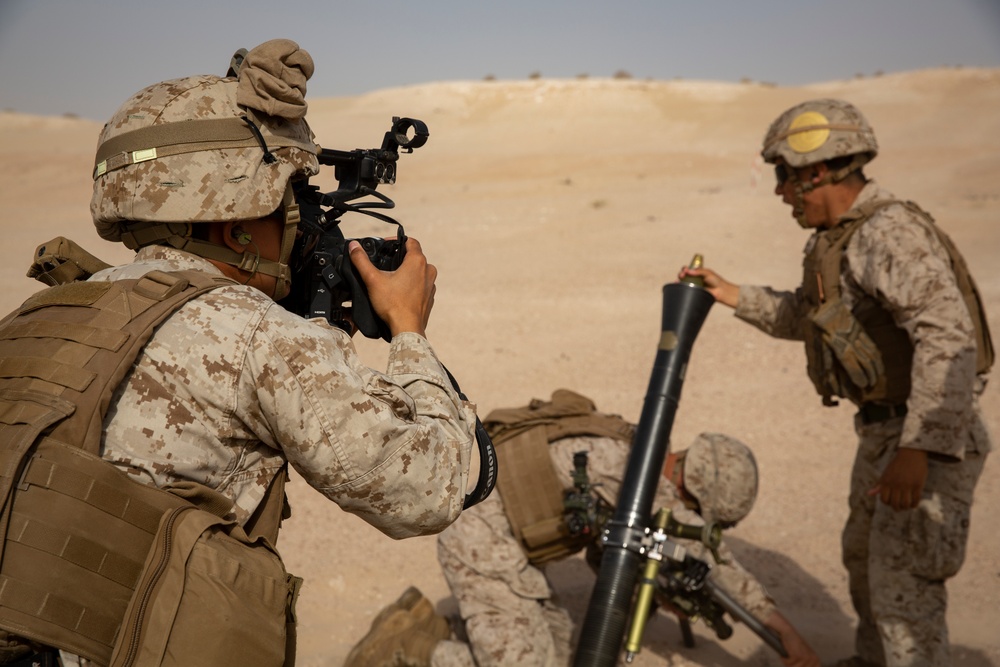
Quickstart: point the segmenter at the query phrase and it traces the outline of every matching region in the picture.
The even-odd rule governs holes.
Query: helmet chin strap
[[[289,266],[289,260],[293,251],[297,228],[300,221],[299,207],[294,196],[294,192],[290,181],[286,185],[282,201],[283,227],[281,244],[277,261],[262,258],[256,244],[254,244],[255,253],[237,253],[226,247],[216,246],[232,256],[236,261],[219,260],[251,273],[247,283],[257,272],[277,278],[274,297],[276,301],[287,295],[291,285],[291,270]]]
[[[805,195],[821,186],[837,182],[845,177],[851,172],[842,170],[835,174],[829,171],[820,179],[816,181],[809,179],[803,180],[798,177],[796,170],[789,170],[789,177],[794,187],[794,210],[800,212],[794,217],[802,229],[812,229],[811,225],[808,224],[805,213]]]
[[[286,186],[282,201],[283,221],[283,232],[278,261],[262,258],[254,243],[255,252],[237,252],[226,246],[192,238],[192,223],[149,223],[145,222],[131,223],[122,234],[122,242],[132,250],[155,244],[165,244],[205,258],[221,262],[251,274],[246,283],[258,273],[277,278],[273,298],[278,301],[289,293],[291,282],[291,270],[288,263],[292,253],[300,214],[290,181]]]
[[[810,229],[805,213],[805,195],[823,183],[814,183],[810,180],[801,180],[798,176],[794,169],[790,171],[789,178],[792,182],[794,189],[794,210],[797,212],[795,218],[800,227],[804,229]]]
[[[299,222],[301,218],[299,206],[295,197],[291,181],[286,182],[285,191],[283,195],[282,206],[284,221],[282,239],[278,262],[281,269],[281,274],[277,276],[277,281],[273,298],[277,301],[288,295],[291,287],[291,272],[289,261],[292,254]]]
[[[839,183],[852,173],[862,168],[869,160],[866,154],[855,155],[848,165],[834,172],[828,170],[824,176],[815,182],[811,179],[801,180],[794,169],[789,169],[789,178],[794,186],[794,200],[795,210],[802,212],[794,217],[803,229],[810,229],[805,217],[804,196],[810,192],[823,185]]]

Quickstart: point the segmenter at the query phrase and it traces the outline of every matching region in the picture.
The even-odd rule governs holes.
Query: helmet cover
[[[858,109],[848,102],[837,99],[818,99],[802,103],[787,110],[773,122],[766,133],[761,154],[766,162],[774,164],[780,160],[794,168],[799,168],[840,157],[855,155],[860,156],[858,167],[875,157],[879,149],[872,128]]]
[[[715,433],[700,433],[686,452],[683,465],[683,486],[699,502],[701,515],[708,521],[735,523],[743,519],[750,511],[756,499],[758,483],[758,473],[755,459],[750,449],[743,443],[727,435]]]
[[[290,179],[318,174],[318,148],[306,120],[305,86],[314,69],[310,55],[288,39],[269,40],[247,53],[235,76],[200,75],[160,82],[141,90],[124,103],[104,127],[99,138],[91,212],[100,237],[119,242],[128,222],[213,222],[262,218],[278,210]]]

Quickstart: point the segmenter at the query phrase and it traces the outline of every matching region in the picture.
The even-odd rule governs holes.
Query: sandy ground
[[[883,153],[867,170],[878,182],[929,210],[963,250],[982,291],[993,331],[1000,332],[1000,233],[995,229],[1000,193],[1000,70],[942,69],[792,88],[690,81],[590,80],[439,83],[311,102],[310,121],[323,146],[342,149],[377,147],[393,115],[423,118],[432,133],[426,146],[400,160],[398,184],[383,190],[396,201],[398,218],[439,268],[438,293],[428,338],[483,414],[567,387],[592,397],[600,408],[638,421],[659,334],[662,287],[695,252],[732,281],[793,287],[799,280],[801,249],[807,237],[772,192],[774,176],[755,159],[765,128],[778,113],[806,97],[843,96],[863,109],[876,131]],[[769,339],[716,305],[697,338],[672,436],[681,449],[702,429],[731,433],[754,447],[762,474],[757,508],[728,538],[741,561],[756,573],[825,660],[851,653],[853,617],[838,549],[854,441],[849,407],[822,408],[805,375],[801,346]],[[338,665],[379,609],[415,583],[445,612],[455,609],[436,564],[434,537],[395,542],[330,504],[298,479],[289,487],[294,513],[279,542],[290,570],[306,578],[300,605],[300,665]],[[0,264],[0,311],[9,311],[40,286],[23,277],[35,246],[57,235],[69,236],[110,262],[128,261],[130,252],[99,240],[89,223],[90,174],[99,123],[71,118],[30,116],[0,113],[0,198],[7,220]],[[993,508],[1000,506],[1000,479],[991,460],[978,487],[966,565],[950,585],[949,621],[956,665],[1000,665],[1000,525]],[[726,642],[715,641],[699,623],[697,647],[684,650],[675,621],[664,616],[651,623],[638,666],[670,665],[674,653],[702,665],[779,664],[745,627]],[[595,578],[578,558],[551,567],[558,592],[581,620]],[[990,386],[982,403],[993,432],[1000,435],[1000,393]],[[373,367],[384,364],[385,345],[360,339],[358,349]],[[349,235],[391,234],[385,225],[345,220]],[[318,182],[334,190],[332,170]]]

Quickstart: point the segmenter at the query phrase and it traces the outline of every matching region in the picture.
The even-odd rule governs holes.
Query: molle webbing
[[[513,533],[526,552],[531,562],[536,565],[574,553],[585,545],[585,541],[571,535],[565,523],[564,490],[554,468],[548,449],[550,443],[565,437],[576,436],[595,436],[610,437],[629,442],[634,434],[634,426],[617,416],[598,413],[592,401],[572,391],[561,389],[554,392],[551,401],[534,400],[524,408],[494,410],[484,419],[484,424],[496,446],[499,470],[497,484]]]
[[[812,254],[805,259],[803,288],[807,299],[815,309],[825,303],[840,304],[840,278],[843,255],[853,234],[880,209],[897,204],[924,219],[948,254],[958,287],[968,308],[975,331],[977,347],[977,373],[985,373],[993,366],[995,353],[979,291],[960,252],[948,236],[934,222],[933,218],[913,202],[896,200],[872,200],[858,207],[851,219],[824,233]],[[827,403],[830,393],[848,397],[858,403],[872,402],[895,405],[905,403],[910,391],[910,371],[912,360],[912,345],[906,332],[896,326],[891,315],[873,299],[865,298],[855,305],[853,313],[845,313],[850,318],[855,318],[882,356],[884,370],[874,385],[860,388],[840,369],[833,367],[833,355],[828,347],[824,349],[818,333],[807,326],[805,335],[810,377]]]
[[[6,535],[0,573],[0,627],[43,644],[54,645],[106,665],[162,516],[170,511],[190,504],[181,498],[128,478],[123,471],[84,451],[43,436],[19,477],[17,490],[4,512]]]
[[[102,423],[113,393],[158,325],[185,302],[201,293],[230,282],[226,279],[190,271],[183,276],[155,271],[136,281],[68,283],[45,290],[28,299],[18,311],[18,315],[0,333],[0,388],[36,391],[66,399],[76,407],[72,416],[55,426],[49,435],[99,454]]]
[[[0,325],[0,535],[4,549],[0,558],[0,626],[7,631],[106,664],[160,522],[167,513],[193,504],[210,511],[231,507],[232,502],[202,485],[180,484],[176,494],[141,483],[99,457],[103,421],[113,395],[158,325],[190,299],[233,281],[199,272],[153,272],[138,280],[69,283],[38,292]],[[257,513],[257,528],[274,544],[282,508],[284,471],[277,476]]]
[[[901,404],[906,402],[910,391],[910,372],[913,348],[906,332],[895,325],[892,316],[873,299],[866,296],[851,312],[842,300],[840,286],[841,267],[845,250],[854,233],[869,217],[864,216],[830,229],[819,236],[812,252],[804,260],[803,288],[806,299],[812,307],[803,332],[806,348],[808,374],[826,405],[835,405],[832,396],[846,397],[858,404],[870,402]]]
[[[99,458],[103,418],[111,398],[156,326],[192,297],[231,281],[196,272],[172,274],[153,272],[138,280],[111,282],[74,282],[49,288],[28,299],[0,330],[0,533],[4,537],[0,574],[0,626],[12,632],[96,659],[110,657],[110,647],[164,508],[187,503],[180,498],[129,479],[123,472]]]
[[[861,219],[868,219],[875,211],[894,204],[899,204],[914,214],[924,219],[946,251],[959,289],[967,306],[975,330],[977,349],[976,373],[980,374],[989,372],[995,360],[995,351],[980,293],[964,258],[952,240],[935,222],[934,218],[913,201],[893,200],[873,200],[859,207]]]

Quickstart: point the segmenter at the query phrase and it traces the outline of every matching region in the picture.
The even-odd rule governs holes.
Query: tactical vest
[[[571,555],[586,546],[590,538],[572,535],[566,523],[564,498],[567,491],[560,482],[548,451],[549,444],[564,437],[577,436],[605,436],[631,443],[635,427],[618,416],[599,413],[591,400],[569,390],[561,389],[554,392],[550,401],[533,400],[527,407],[493,410],[483,422],[496,447],[499,470],[497,484],[512,531],[526,553],[531,563],[537,565]]]
[[[859,207],[858,217],[821,233],[804,261],[803,293],[810,309],[803,327],[809,376],[826,405],[835,405],[834,396],[846,398],[858,405],[870,403],[892,406],[905,404],[910,392],[913,346],[906,331],[896,326],[891,314],[872,297],[865,294],[851,310],[841,300],[840,279],[844,253],[853,234],[881,208],[898,204],[926,220],[949,255],[951,266],[975,327],[977,347],[977,374],[990,370],[994,360],[994,350],[979,292],[963,258],[952,241],[934,222],[933,218],[914,203],[895,200],[873,200]]]
[[[182,543],[190,550],[208,526],[228,524],[221,518],[233,503],[215,491],[194,483],[179,483],[171,493],[136,481],[100,456],[102,425],[113,394],[158,325],[189,300],[233,281],[195,271],[168,273],[153,271],[140,279],[105,282],[72,282],[39,292],[0,323],[0,540],[0,628],[16,635],[74,653],[100,664],[131,664],[150,648],[138,639],[153,620],[146,606],[161,605],[164,595],[180,595],[184,582],[160,581],[175,576],[166,566],[167,559]],[[284,470],[244,530],[274,543],[283,509]],[[257,560],[266,569],[281,560],[269,552]],[[122,646],[123,628],[130,628],[132,645]],[[137,599],[136,590],[143,590],[147,598]]]

